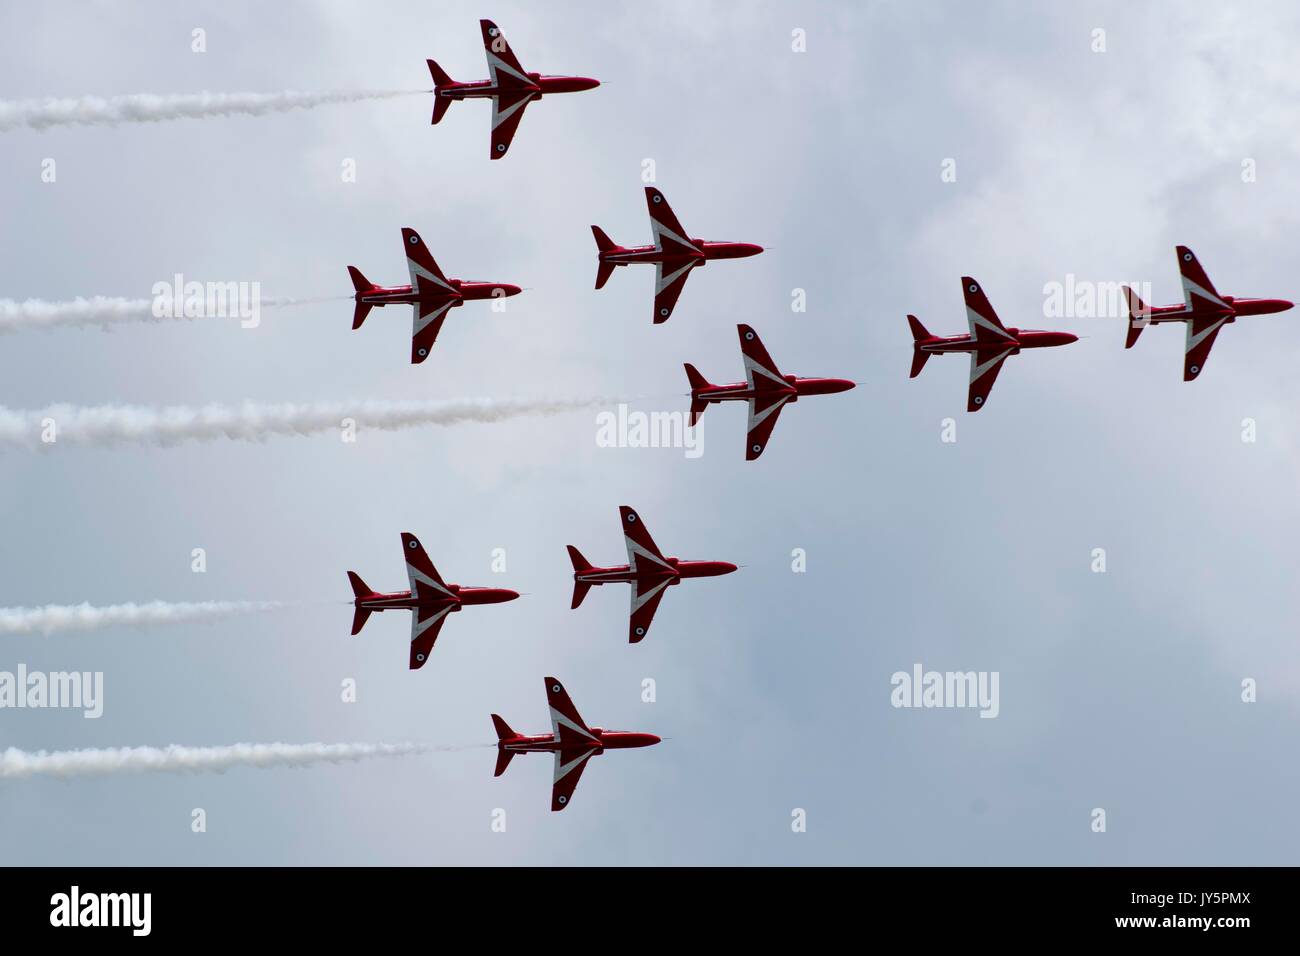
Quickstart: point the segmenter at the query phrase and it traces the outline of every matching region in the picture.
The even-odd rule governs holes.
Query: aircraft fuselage
[[[599,750],[614,749],[626,749],[650,746],[661,742],[661,738],[653,734],[604,730],[593,726],[590,731],[597,739],[586,744],[586,748]],[[568,744],[564,747],[556,740],[553,734],[519,735],[512,739],[500,741],[499,748],[503,750],[525,753],[532,752],[554,752],[563,749],[580,749],[581,745]]]
[[[1168,322],[1188,322],[1196,319],[1226,317],[1226,322],[1233,322],[1237,316],[1249,316],[1279,313],[1293,308],[1293,303],[1284,299],[1251,298],[1223,296],[1223,300],[1231,307],[1227,309],[1188,309],[1185,304],[1149,307],[1145,319],[1148,324],[1156,324]]]
[[[512,296],[520,293],[523,289],[513,284],[448,279],[453,291],[445,291],[432,295],[422,295],[409,285],[377,288],[356,292],[355,301],[376,307],[383,307],[390,304],[412,305],[424,302],[453,300],[453,305],[458,307],[465,301],[470,301]]]
[[[519,597],[519,593],[509,589],[474,587],[466,587],[448,584],[452,597],[440,596],[435,600],[421,600],[408,591],[377,593],[357,597],[354,602],[356,607],[379,612],[389,609],[413,610],[422,607],[440,607],[450,602],[454,604],[453,610],[458,611],[461,606],[502,603]]]
[[[665,558],[674,570],[656,567],[634,571],[627,565],[604,567],[594,567],[575,573],[575,580],[592,585],[598,585],[606,583],[629,583],[648,576],[660,576],[672,578],[672,584],[676,584],[682,579],[724,575],[736,571],[737,565],[727,562],[682,560],[675,558]]]
[[[692,397],[697,400],[713,403],[728,401],[747,401],[758,397],[769,398],[781,395],[789,396],[789,401],[793,402],[802,396],[830,394],[846,391],[854,388],[856,383],[850,380],[831,378],[802,378],[788,374],[785,379],[788,384],[784,389],[766,386],[762,389],[751,388],[746,382],[721,385],[708,385],[692,390]]]
[[[754,244],[739,242],[690,239],[691,243],[700,249],[699,253],[685,253],[677,251],[665,251],[662,247],[654,245],[622,247],[599,253],[598,260],[620,266],[642,263],[679,263],[683,265],[692,261],[699,267],[712,260],[743,258],[757,255],[763,251],[762,247]]]
[[[969,335],[945,336],[934,336],[916,343],[916,348],[929,353],[968,352],[1001,352],[1011,347],[1016,353],[1023,349],[1061,346],[1076,342],[1078,337],[1072,333],[1008,328],[1007,332],[1014,338],[1014,342],[1008,340],[978,341]]]
[[[592,89],[600,85],[599,81],[591,78],[572,76],[545,76],[535,73],[529,73],[530,86],[517,83],[506,86],[497,85],[488,80],[465,82],[456,82],[438,87],[435,91],[436,96],[453,100],[463,100],[475,98],[490,98],[503,95],[512,96],[531,91],[534,99],[539,99],[548,94],[578,92]]]

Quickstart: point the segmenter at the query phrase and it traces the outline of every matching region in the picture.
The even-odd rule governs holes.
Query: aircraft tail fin
[[[453,85],[455,81],[432,59],[428,59],[427,64],[435,85],[435,97],[431,124],[438,124],[447,111],[452,101],[450,97],[440,95],[442,88]]]
[[[499,743],[518,736],[510,727],[503,718],[496,714],[491,714],[492,719]],[[494,776],[501,776],[505,771],[514,755],[514,751],[509,751],[499,747]]]
[[[1130,286],[1124,286],[1125,295],[1128,303],[1129,319],[1125,345],[1126,350],[1134,346],[1144,328],[1149,324],[1150,309]]]
[[[692,399],[690,411],[690,428],[698,424],[700,418],[707,409],[708,403],[696,397],[696,392],[701,388],[706,387],[710,384],[700,372],[690,363],[684,363],[684,367],[692,392]]]
[[[907,318],[910,329],[914,339],[914,353],[909,377],[914,378],[920,374],[930,356],[929,352],[924,351],[919,347],[919,343],[933,337],[916,316],[909,314]]]
[[[591,227],[598,249],[599,256],[618,248],[599,226],[593,225]],[[599,260],[595,288],[600,289],[605,285],[615,268],[615,264],[601,259]]]
[[[348,266],[348,271],[356,293],[368,292],[376,287],[354,266]],[[371,304],[358,301],[355,306],[353,322],[352,326],[353,330],[360,328],[372,308]]]
[[[576,575],[585,571],[589,570],[593,567],[574,546],[570,545],[567,548],[575,575],[574,590],[571,605],[571,610],[579,607],[591,587],[589,582],[577,580]]]
[[[376,288],[355,266],[348,266],[348,271],[356,292],[366,292]]]
[[[356,573],[348,570],[347,574],[355,597],[364,597],[374,593]]]

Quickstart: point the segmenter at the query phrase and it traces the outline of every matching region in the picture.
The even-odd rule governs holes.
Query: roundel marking
[[[661,308],[658,313],[662,316],[668,316],[669,312],[668,308]]]
[[[409,237],[409,243],[413,245],[418,244],[419,240],[418,236],[413,234],[413,235]]]
[[[636,514],[633,512],[629,512],[626,520],[630,523],[635,523],[636,519]]]
[[[490,36],[495,37],[499,35],[499,29],[494,26],[490,28],[488,32]]]
[[[976,396],[974,399],[974,403],[977,405],[981,405],[984,399],[980,396]]]
[[[506,148],[505,144],[498,144],[496,148],[499,153],[504,152]]]
[[[978,287],[976,283],[971,283],[968,287],[968,292],[974,293],[978,291]]]
[[[561,794],[558,798],[558,802],[562,805],[567,804],[567,797]]]
[[[412,538],[408,545],[409,548],[414,549],[418,547],[418,542],[416,539]]]
[[[662,202],[662,196],[656,192],[652,197],[652,201],[657,204]]]
[[[762,446],[758,444],[754,444],[752,447],[752,451],[755,453],[758,453],[762,450]]]
[[[634,632],[639,636],[643,636],[646,630],[642,627],[637,627]]]
[[[417,653],[416,658],[417,661],[422,662],[425,660],[425,655],[421,653]]]
[[[753,340],[755,336],[752,331],[747,331],[745,335],[747,340]]]
[[[557,683],[552,685],[552,691],[558,694],[561,690],[561,686]]]
[[[428,350],[424,348],[420,348],[418,351],[418,354],[423,357],[428,355]]]
[[[1193,374],[1197,374],[1199,371],[1199,366],[1194,365],[1188,370]]]
[[[1191,261],[1193,257],[1191,253],[1184,253],[1183,257],[1184,261]]]

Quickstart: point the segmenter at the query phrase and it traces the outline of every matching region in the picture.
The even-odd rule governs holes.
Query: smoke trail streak
[[[97,326],[105,328],[120,324],[136,322],[165,322],[180,319],[192,321],[197,317],[168,314],[159,316],[154,313],[155,300],[95,296],[62,301],[0,299],[0,332],[11,332],[26,329]],[[256,303],[261,307],[287,307],[350,299],[347,295],[321,297],[259,297]]]
[[[66,125],[116,125],[120,123],[154,122],[236,115],[261,116],[324,105],[390,98],[428,91],[417,90],[385,91],[337,91],[310,93],[293,91],[259,93],[133,94],[110,97],[47,98],[38,100],[0,101],[0,132],[23,127],[39,130]]]
[[[304,767],[322,763],[354,762],[376,757],[400,757],[461,748],[429,746],[411,743],[385,744],[287,744],[283,743],[261,744],[240,743],[228,746],[206,747],[168,746],[164,748],[140,747],[31,752],[10,748],[0,752],[0,780],[43,776],[66,777],[92,775],[96,776],[151,772],[220,772],[237,767]]]
[[[346,419],[355,421],[357,429],[395,430],[421,426],[446,426],[464,423],[495,423],[522,416],[547,415],[607,404],[607,399],[499,401],[485,399],[442,402],[418,400],[396,401],[371,400],[339,402],[263,404],[248,402],[238,406],[211,405],[199,407],[78,406],[53,405],[41,410],[12,410],[0,407],[0,445],[29,448],[46,448],[63,443],[86,446],[110,446],[139,443],[168,447],[188,441],[208,441],[220,438],[258,442],[272,436],[304,436],[340,429]]]
[[[0,634],[49,634],[73,631],[84,632],[119,626],[140,627],[225,618],[276,609],[284,606],[278,602],[175,602],[153,601],[144,604],[129,603],[105,606],[93,606],[88,603],[73,605],[48,605],[36,607],[16,607],[0,608]]]

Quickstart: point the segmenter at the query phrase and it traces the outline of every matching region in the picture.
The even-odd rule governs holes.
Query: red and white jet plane
[[[1125,348],[1132,348],[1146,325],[1170,322],[1186,323],[1184,382],[1196,379],[1202,370],[1219,331],[1227,323],[1235,322],[1237,317],[1276,313],[1291,309],[1294,303],[1281,299],[1236,298],[1231,296],[1222,296],[1217,292],[1194,254],[1187,246],[1176,247],[1184,298],[1182,305],[1148,307],[1132,288],[1125,286],[1129,309],[1129,322]]]
[[[573,566],[575,582],[571,608],[577,609],[593,584],[631,583],[630,643],[637,643],[645,637],[659,603],[667,587],[677,585],[684,579],[728,574],[737,570],[737,565],[726,562],[682,560],[663,556],[635,511],[627,506],[620,506],[620,513],[628,556],[628,565],[601,567],[591,565],[573,545],[567,548]]]
[[[359,329],[372,308],[392,304],[411,305],[413,309],[413,331],[411,364],[420,364],[428,357],[450,308],[462,306],[465,301],[491,299],[516,295],[522,288],[512,284],[453,279],[447,279],[416,231],[408,227],[401,229],[410,278],[410,285],[383,287],[370,282],[354,266],[347,266],[355,289],[355,307],[352,330]]]
[[[659,743],[661,738],[653,734],[613,731],[586,725],[559,681],[553,677],[545,677],[546,689],[553,730],[551,734],[529,736],[518,734],[497,714],[491,715],[498,738],[498,754],[494,776],[502,776],[516,753],[551,752],[555,755],[551,811],[562,811],[570,802],[587,761],[609,750],[645,747]]]
[[[499,159],[505,155],[522,118],[526,106],[548,94],[577,92],[591,89],[600,85],[598,80],[584,77],[548,76],[525,71],[511,50],[503,34],[493,22],[485,19],[480,21],[490,79],[484,81],[456,82],[430,58],[427,63],[435,84],[435,100],[432,118],[432,124],[438,124],[453,101],[475,98],[491,98],[493,106],[490,159]]]
[[[1007,356],[1019,354],[1022,349],[1059,346],[1076,342],[1078,337],[1072,333],[1008,328],[1002,324],[980,286],[971,277],[962,277],[962,284],[969,326],[969,334],[946,337],[932,335],[913,314],[907,316],[914,340],[914,354],[909,377],[917,377],[931,355],[955,352],[968,352],[970,356],[970,376],[967,412],[974,412],[982,408]]]
[[[800,396],[828,394],[846,391],[855,387],[855,383],[849,380],[829,378],[802,378],[792,375],[783,375],[772,360],[754,330],[748,324],[737,325],[746,377],[746,382],[727,385],[712,385],[689,362],[684,366],[691,388],[692,399],[690,425],[694,428],[710,403],[729,401],[747,401],[749,406],[746,454],[746,460],[756,460],[765,448],[783,406],[798,400]]]
[[[405,532],[401,535],[410,588],[406,591],[387,593],[377,592],[368,587],[355,572],[347,571],[355,597],[355,610],[351,634],[358,635],[371,613],[394,609],[411,610],[411,642],[409,664],[410,669],[419,669],[424,665],[447,615],[461,610],[463,606],[501,603],[519,598],[518,592],[500,588],[465,587],[445,583],[415,536]]]
[[[594,288],[601,289],[616,267],[639,263],[655,264],[656,278],[653,321],[657,324],[666,321],[670,316],[691,270],[715,259],[729,259],[753,256],[763,252],[762,246],[746,243],[725,241],[721,242],[690,238],[673,213],[661,191],[652,186],[646,186],[645,193],[651,221],[653,245],[624,248],[615,244],[599,226],[591,226],[598,249],[598,271]]]

